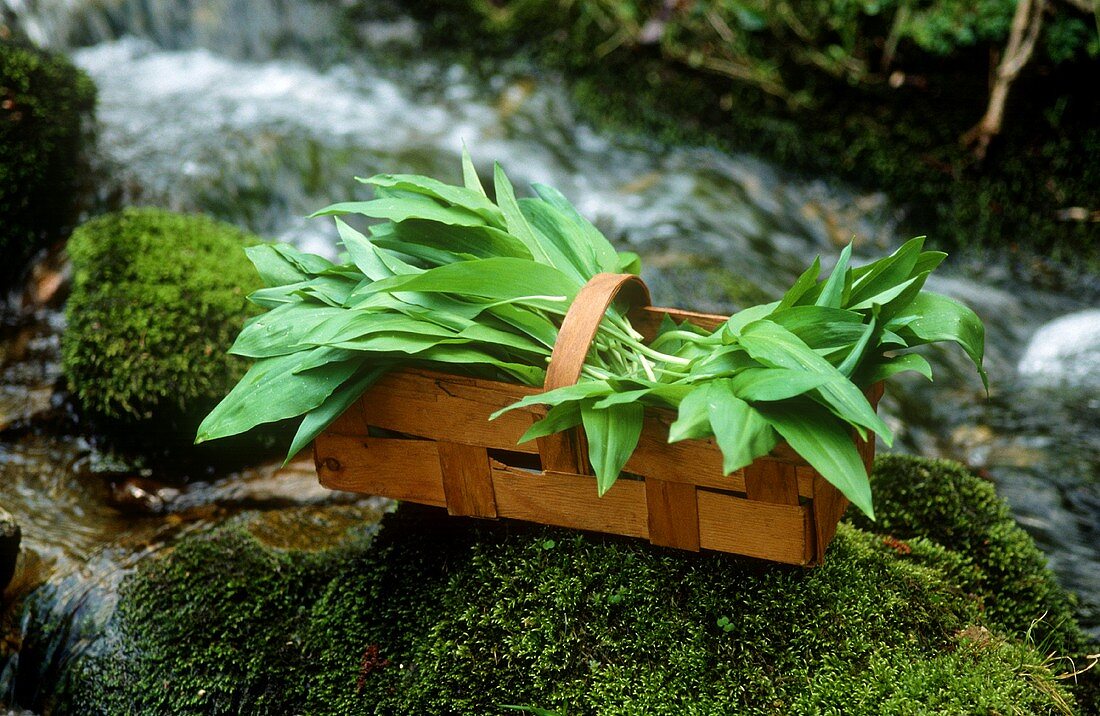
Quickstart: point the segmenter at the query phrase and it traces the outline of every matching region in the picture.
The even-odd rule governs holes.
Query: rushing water
[[[417,26],[392,8],[352,21],[340,4],[292,0],[195,0],[168,3],[136,0],[0,0],[1,7],[37,42],[68,51],[99,85],[101,200],[203,211],[317,252],[333,254],[336,240],[330,222],[302,218],[325,204],[366,195],[351,177],[385,171],[417,172],[458,180],[458,154],[464,141],[486,175],[494,158],[502,162],[518,187],[536,180],[557,186],[619,246],[639,251],[656,301],[721,313],[779,295],[817,253],[831,264],[843,242],[855,236],[857,258],[878,255],[899,244],[898,213],[879,193],[859,193],[830,182],[790,176],[753,157],[690,147],[671,147],[601,132],[579,121],[558,78],[514,69],[480,73],[420,49]],[[1100,364],[1100,311],[1077,295],[1043,292],[1012,284],[1004,269],[949,264],[929,288],[961,298],[980,314],[988,327],[987,363],[994,388],[988,401],[960,351],[935,351],[936,384],[897,380],[883,406],[903,451],[960,459],[992,478],[1023,524],[1043,546],[1061,580],[1082,597],[1085,622],[1100,635]],[[112,575],[95,606],[101,608],[126,565],[187,525],[207,525],[210,519],[124,518],[87,485],[92,450],[78,439],[39,436],[7,439],[0,431],[0,501],[22,521],[30,554],[54,570],[50,588],[60,589],[69,578],[59,564],[76,573]],[[50,412],[58,315],[48,310],[31,323],[31,356],[17,363],[38,377],[5,378],[5,391]],[[197,504],[218,501],[200,489]]]

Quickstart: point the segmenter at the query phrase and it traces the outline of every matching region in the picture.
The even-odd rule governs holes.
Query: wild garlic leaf
[[[343,316],[348,312],[341,308],[311,305],[297,301],[279,305],[263,314],[252,319],[246,324],[229,350],[231,354],[254,358],[263,358],[289,354],[303,349],[318,327],[330,319]]]
[[[605,380],[583,381],[579,383],[528,396],[510,405],[495,412],[490,416],[490,420],[495,419],[501,415],[510,411],[534,405],[545,405],[552,406],[567,402],[609,395],[615,392],[614,388]]]
[[[462,154],[462,160],[463,182],[466,189],[477,192],[483,196],[487,196],[471,157],[465,144],[463,141]]]
[[[786,402],[765,404],[758,407],[759,412],[787,443],[829,482],[839,489],[854,505],[873,520],[874,516],[869,480],[863,463],[845,424],[835,416],[811,402],[799,400]]]
[[[553,206],[540,199],[519,199],[517,203],[527,221],[553,256],[556,266],[561,262],[573,270],[578,279],[585,281],[601,271],[590,246],[581,233],[564,215]]]
[[[326,349],[315,349],[305,353],[299,353],[258,360],[232,390],[203,421],[198,430],[197,443],[242,433],[258,425],[301,415],[320,405],[332,392],[360,367],[362,360],[343,360],[324,363],[324,358],[334,355]],[[318,365],[298,370],[319,360],[323,361]]]
[[[382,261],[377,248],[367,237],[337,217],[335,223],[342,243],[356,266],[365,276],[373,281],[384,279],[394,275],[393,271]]]
[[[821,287],[820,293],[816,296],[815,305],[833,308],[841,308],[844,304],[846,283],[848,279],[848,269],[853,245],[849,243],[842,251],[829,277]]]
[[[377,219],[387,219],[398,223],[408,219],[420,219],[458,226],[486,226],[486,220],[472,211],[459,207],[445,205],[428,197],[413,194],[400,197],[394,196],[359,202],[344,202],[331,205],[312,214],[311,218],[322,216],[337,216],[347,214],[357,214]]]
[[[382,365],[362,368],[336,389],[318,406],[306,413],[289,447],[284,465],[297,454],[305,448],[333,422],[361,397],[363,393],[388,371],[388,366]]]
[[[418,219],[411,219],[392,225],[389,237],[395,241],[410,244],[427,246],[457,253],[466,253],[479,258],[512,257],[530,260],[532,256],[530,250],[514,236],[491,226],[456,226]]]
[[[916,237],[906,242],[892,254],[853,271],[853,285],[848,304],[854,305],[871,298],[905,282],[914,276],[914,270],[924,244],[924,237]]]
[[[820,274],[820,257],[815,257],[814,261],[808,269],[802,273],[793,285],[784,295],[776,308],[777,310],[788,309],[797,305],[806,293],[815,286]]]
[[[367,178],[356,177],[357,182],[380,187],[403,190],[425,195],[450,205],[470,211],[479,215],[491,225],[501,229],[504,225],[504,218],[499,208],[486,198],[484,193],[462,187],[453,186],[429,177],[407,174],[380,174]]]
[[[864,333],[854,345],[851,350],[837,368],[840,373],[847,377],[851,376],[863,360],[875,334],[878,322],[879,305],[873,306],[873,313],[869,323],[865,326]]]
[[[721,381],[731,392],[742,400],[751,402],[784,400],[801,395],[834,379],[827,374],[782,368],[748,368],[739,372],[730,379]]]
[[[902,372],[912,371],[920,374],[930,381],[933,379],[931,366],[923,356],[913,353],[909,353],[891,357],[883,358],[873,365],[868,367],[858,376],[862,384],[869,385],[882,381]]]
[[[668,442],[676,442],[687,439],[700,439],[708,437],[713,433],[711,431],[706,383],[689,392],[682,400],[679,405],[677,418],[669,427]]]
[[[581,413],[580,404],[576,402],[568,402],[551,407],[545,416],[534,423],[519,440],[520,444],[569,429],[581,424]]]
[[[550,251],[547,240],[540,237],[530,225],[520,208],[512,185],[498,163],[494,168],[494,182],[497,200],[504,215],[509,233],[514,236],[527,247],[536,262],[562,270],[564,260]]]
[[[709,423],[723,455],[723,471],[727,475],[751,463],[758,457],[768,454],[778,442],[778,438],[769,423],[749,404],[735,395],[732,381],[717,380],[707,384],[704,389]]]
[[[582,421],[589,448],[589,461],[595,471],[598,493],[601,497],[611,488],[636,447],[642,431],[644,414],[644,406],[635,402],[615,405],[605,408],[595,408],[586,401],[581,408]]]
[[[510,380],[529,386],[541,386],[545,379],[545,370],[527,364],[504,360],[474,346],[448,343],[441,344],[428,348],[418,354],[416,358],[422,361],[445,364],[490,366],[510,376]]]
[[[896,324],[900,319],[906,322],[894,330],[912,346],[936,342],[947,341],[958,343],[971,359],[977,369],[988,392],[988,377],[983,366],[985,332],[983,323],[972,310],[951,298],[922,290],[892,323]]]
[[[577,238],[586,244],[595,261],[596,272],[612,272],[637,273],[637,271],[626,270],[638,260],[637,255],[627,251],[627,255],[618,253],[598,229],[579,213],[573,205],[556,188],[536,183],[531,187],[539,198],[559,211],[577,230]]]
[[[246,254],[256,269],[265,286],[270,287],[276,287],[301,282],[306,280],[310,277],[294,263],[290,261],[271,244],[259,244],[244,248]]]
[[[500,257],[463,262],[437,267],[416,275],[396,276],[376,282],[366,288],[365,293],[414,291],[419,292],[444,292],[491,299],[513,299],[526,296],[575,297],[581,285],[553,267],[509,257]]]
[[[814,394],[841,418],[850,422],[863,434],[864,429],[872,430],[881,436],[888,444],[892,442],[892,434],[886,425],[869,404],[862,392],[825,359],[818,355],[792,333],[770,321],[762,320],[748,326],[741,332],[740,343],[751,356],[768,367],[807,371],[835,378],[814,389]]]

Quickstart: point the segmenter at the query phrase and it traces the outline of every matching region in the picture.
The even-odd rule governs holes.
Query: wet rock
[[[1100,388],[1100,309],[1090,309],[1060,317],[1040,327],[1031,338],[1018,365],[1018,369],[1021,375],[1038,384]]]
[[[109,485],[108,504],[122,512],[133,514],[160,514],[166,511],[180,491],[153,480],[137,477],[131,477],[121,480],[111,481]]]
[[[21,535],[21,529],[12,515],[0,506],[0,593],[6,588],[14,574],[17,559],[20,551]]]

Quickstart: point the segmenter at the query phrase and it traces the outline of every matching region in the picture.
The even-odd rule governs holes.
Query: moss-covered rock
[[[0,218],[0,289],[12,280],[36,251],[63,236],[73,225],[77,217],[79,192],[86,172],[85,149],[92,137],[96,90],[89,77],[63,57],[3,40],[0,44]]]
[[[307,555],[265,548],[251,536],[233,529],[186,541],[169,557],[146,564],[124,587],[107,646],[72,673],[62,697],[78,713],[194,713],[471,714],[502,713],[501,704],[531,705],[571,714],[843,713],[847,714],[980,713],[1074,713],[1077,707],[1066,683],[1053,677],[1066,669],[1024,631],[1005,626],[1038,608],[1054,613],[1066,602],[1026,544],[1019,573],[1052,586],[1045,598],[1019,579],[977,579],[1009,552],[995,559],[971,556],[975,543],[1010,545],[1011,519],[977,480],[952,465],[890,458],[879,463],[877,483],[887,485],[924,473],[960,488],[961,500],[953,507],[941,498],[938,508],[906,507],[890,499],[879,500],[880,519],[889,524],[915,519],[913,529],[943,536],[946,546],[921,535],[904,541],[842,524],[824,566],[810,571],[714,554],[687,554],[634,541],[549,529],[467,522],[408,506],[391,516],[372,545],[361,539],[334,552]],[[939,525],[920,522],[926,516],[956,525],[957,552]],[[1065,634],[1076,628],[1071,619],[1060,626]]]
[[[1046,559],[1029,535],[1012,518],[1007,504],[997,496],[993,483],[975,477],[958,463],[892,454],[880,456],[871,480],[879,519],[874,524],[854,509],[847,516],[857,526],[904,540],[924,538],[957,552],[965,567],[956,572],[955,580],[967,592],[978,596],[986,622],[1007,633],[1023,634],[1031,630],[1034,639],[1053,650],[1066,655],[1084,648],[1081,631],[1075,625],[1071,598],[1046,567]]]
[[[87,412],[131,425],[153,424],[179,429],[181,441],[190,443],[199,419],[242,377],[248,362],[226,354],[246,318],[254,312],[245,297],[262,284],[242,248],[258,239],[234,227],[203,216],[183,215],[150,208],[130,209],[89,221],[75,231],[67,247],[73,263],[73,289],[66,308],[68,325],[62,339],[62,366],[72,391]]]

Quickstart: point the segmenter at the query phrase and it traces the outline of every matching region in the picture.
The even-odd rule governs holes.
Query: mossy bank
[[[796,170],[840,177],[866,189],[886,191],[909,212],[903,232],[927,234],[939,248],[966,248],[977,258],[987,249],[1016,255],[1019,270],[1035,282],[1059,285],[1080,272],[1100,276],[1100,166],[1089,159],[1100,150],[1100,95],[1093,90],[1100,50],[1095,19],[1077,2],[1046,2],[1033,52],[1009,92],[1004,122],[980,159],[968,133],[984,115],[990,95],[989,78],[1008,41],[1016,0],[976,3],[942,0],[915,5],[893,0],[791,3],[762,0],[709,0],[697,3],[664,3],[651,0],[582,0],[565,4],[551,0],[415,0],[407,4],[427,23],[429,40],[492,67],[517,54],[533,59],[535,65],[564,71],[583,110],[594,122],[678,141],[713,143],[725,149],[760,153]]]
[[[268,548],[238,528],[183,542],[170,556],[147,563],[124,585],[106,645],[70,672],[56,704],[77,713],[193,713],[474,714],[505,713],[500,704],[536,706],[570,714],[981,713],[1086,713],[1098,706],[1088,684],[1056,679],[1072,666],[1050,655],[1080,654],[1087,648],[1071,616],[1069,599],[1055,584],[1033,543],[1012,523],[989,487],[954,464],[888,457],[876,467],[881,529],[905,520],[908,532],[882,534],[843,523],[824,566],[810,571],[713,554],[696,555],[656,549],[642,543],[550,529],[479,525],[404,508],[388,518],[374,543],[362,535],[327,553],[299,553]],[[919,510],[902,500],[911,489],[924,492]]]
[[[0,43],[0,257],[0,291],[4,290],[38,250],[64,237],[76,221],[87,176],[87,151],[94,137],[95,86],[88,76],[63,57],[3,39]]]
[[[198,215],[184,215],[151,208],[136,208],[96,218],[77,228],[67,246],[73,265],[73,290],[66,307],[67,328],[62,338],[62,368],[74,395],[85,412],[112,427],[122,427],[116,433],[153,431],[170,443],[190,444],[199,420],[244,374],[248,362],[226,353],[247,317],[255,313],[245,296],[262,285],[243,248],[260,240],[229,224]]]

